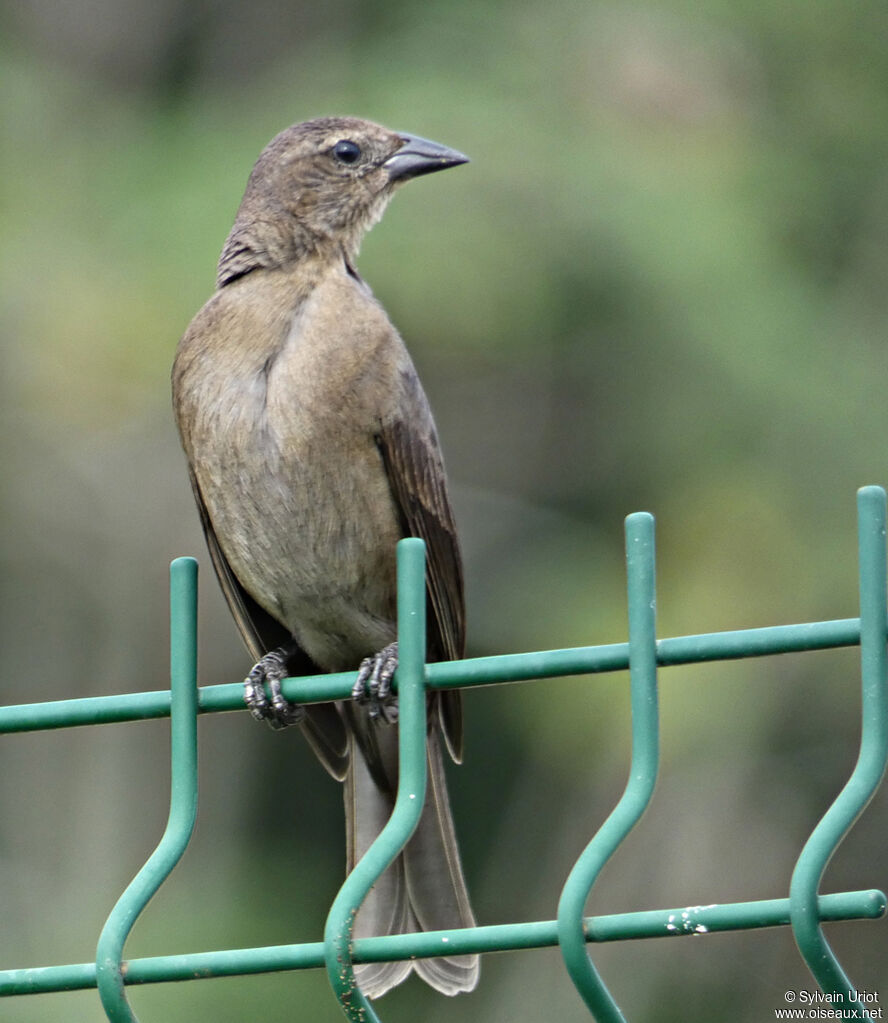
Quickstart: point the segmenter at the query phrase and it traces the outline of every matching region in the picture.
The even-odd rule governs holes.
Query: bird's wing
[[[231,568],[220,546],[194,472],[189,464],[189,475],[211,559],[223,593],[239,631],[253,659],[257,661],[267,652],[288,643],[291,639],[289,631],[264,610],[243,588]]]
[[[415,374],[405,375],[405,383],[410,388],[401,413],[390,422],[383,423],[377,436],[378,445],[405,534],[423,539],[427,548],[428,645],[429,661],[461,659],[465,645],[465,615],[462,561],[453,515],[447,491],[443,462],[432,418]],[[443,691],[440,703],[441,722],[448,749],[455,761],[461,762],[463,741],[460,692]]]
[[[302,650],[296,647],[289,631],[258,604],[241,585],[221,548],[192,467],[189,464],[189,474],[210,556],[224,596],[243,639],[252,657],[257,661],[267,652],[282,646],[287,646],[287,670],[293,676],[314,675],[323,673]],[[328,772],[340,781],[344,779],[348,763],[347,740],[344,724],[333,703],[308,705],[301,726],[312,748]]]

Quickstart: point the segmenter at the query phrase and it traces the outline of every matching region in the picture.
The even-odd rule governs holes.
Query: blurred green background
[[[157,0],[18,0],[0,10],[2,401],[3,703],[162,688],[166,683],[167,562],[189,552],[203,563],[201,681],[233,682],[250,667],[210,571],[169,408],[168,372],[179,335],[213,288],[214,266],[254,158],[285,125],[319,114],[354,113],[455,146],[472,156],[471,165],[406,187],[364,246],[359,266],[410,344],[438,418],[467,558],[470,652],[481,654],[624,640],[622,517],[643,508],[657,515],[661,636],[856,615],[855,488],[886,479],[886,325],[888,291],[888,11],[880,0],[594,2],[473,0],[305,3]],[[856,653],[842,651],[662,671],[663,773],[653,807],[601,877],[591,913],[785,896],[797,850],[854,765],[859,724]],[[317,939],[345,866],[340,794],[294,734],[275,735],[237,713],[201,720],[202,803],[196,836],[180,867],[147,910],[126,948],[133,956]],[[161,722],[8,737],[0,744],[0,967],[90,961],[104,916],[163,831],[168,773],[167,727]],[[470,885],[480,923],[552,918],[567,870],[622,791],[628,764],[628,679],[622,674],[468,692],[466,759],[451,781]],[[786,929],[685,941],[606,945],[595,958],[629,1020],[768,1020],[787,990],[814,987]],[[452,1003],[412,980],[377,1005],[384,1021],[588,1019],[553,950],[488,956],[478,992]],[[337,1020],[341,1017],[321,972],[138,988],[131,999],[142,1021]],[[823,890],[888,886],[888,795],[882,791],[830,865]],[[827,933],[859,987],[888,999],[888,924],[832,924]],[[5,1000],[0,1016],[11,1023],[100,1021],[96,992]]]

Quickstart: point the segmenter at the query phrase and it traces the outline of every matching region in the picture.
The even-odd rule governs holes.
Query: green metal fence
[[[823,993],[843,996],[847,1018],[872,1019],[861,1000],[848,1001],[848,993],[856,990],[822,934],[823,921],[882,917],[887,897],[878,889],[819,895],[818,888],[828,860],[878,788],[888,760],[888,707],[886,565],[886,494],[880,487],[865,487],[858,492],[860,618],[656,640],[654,526],[653,517],[641,512],[626,518],[629,635],[627,643],[472,659],[424,666],[425,607],[423,542],[407,538],[398,547],[400,752],[399,792],[394,814],[381,835],[342,886],[330,909],[322,942],[123,960],[124,943],[138,915],[178,862],[191,836],[197,804],[197,714],[243,708],[241,683],[196,687],[197,565],[192,558],[177,559],[171,566],[171,690],[0,708],[0,734],[171,716],[172,778],[169,820],[159,845],[115,905],[99,937],[96,962],[0,971],[0,997],[96,987],[111,1023],[135,1023],[126,995],[126,985],[326,967],[333,989],[348,1019],[378,1023],[378,1017],[355,984],[352,963],[439,955],[445,943],[449,954],[560,946],[567,971],[595,1019],[612,1023],[624,1019],[591,960],[588,947],[596,942],[791,925],[801,953]],[[351,923],[367,891],[408,839],[418,819],[426,783],[424,687],[448,688],[621,670],[629,667],[632,716],[632,754],[629,780],[622,798],[587,846],[566,880],[555,920],[351,941]],[[800,852],[787,898],[584,917],[584,906],[601,870],[643,813],[653,794],[659,759],[657,667],[860,644],[863,723],[858,761],[849,779]],[[352,673],[286,680],[285,696],[306,703],[349,698],[354,679]]]

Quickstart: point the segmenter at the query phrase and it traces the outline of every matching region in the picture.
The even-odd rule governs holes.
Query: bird
[[[462,152],[355,117],[322,117],[292,125],[273,138],[257,159],[217,265],[216,290],[190,323],[177,348],[172,373],[173,407],[206,542],[222,591],[255,665],[245,679],[244,699],[252,714],[278,728],[297,723],[328,773],[345,784],[347,870],[352,869],[392,814],[397,780],[397,707],[390,682],[397,665],[395,547],[401,537],[419,536],[427,547],[426,595],[429,661],[464,657],[465,621],[463,567],[441,450],[429,403],[403,340],[355,266],[361,239],[380,218],[396,189],[413,178],[469,162]],[[355,937],[474,926],[444,775],[444,751],[461,763],[464,748],[460,692],[437,691],[427,696],[428,796],[417,828],[405,849],[371,889],[354,923]],[[479,980],[479,958],[471,954],[356,966],[356,978],[365,996],[377,998],[414,972],[446,996],[474,990]],[[353,699],[303,707],[287,702],[280,689],[283,677],[357,670]]]

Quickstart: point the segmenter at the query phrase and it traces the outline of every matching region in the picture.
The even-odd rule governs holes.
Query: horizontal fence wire
[[[586,941],[599,943],[695,935],[786,926],[791,922],[789,898],[700,906],[692,906],[585,917]],[[173,955],[132,958],[126,961],[125,977],[127,986],[326,968],[324,942],[316,942],[231,949]],[[446,937],[449,955],[528,950],[558,946],[557,920],[481,926],[455,931],[441,931],[357,939],[352,942],[354,963],[440,956],[442,942]],[[63,965],[0,971],[0,996],[29,995],[96,988],[96,963]],[[819,918],[826,922],[883,918],[886,910],[886,896],[876,889],[818,896]]]
[[[657,664],[663,667],[857,646],[860,641],[860,618],[756,628],[660,639],[656,645]],[[621,671],[629,668],[629,643],[611,644],[482,657],[425,665],[426,684],[433,689],[463,688]],[[169,717],[171,705],[170,689],[144,692],[0,706],[0,734],[136,721]],[[281,690],[287,699],[307,704],[350,698],[357,673],[352,672],[284,679]],[[242,682],[200,686],[198,693],[198,713],[232,712],[245,710]]]
[[[171,566],[171,690],[0,707],[0,733],[23,732],[172,716],[172,779],[170,820],[157,848],[116,905],[100,936],[96,962],[0,971],[0,997],[97,987],[110,1023],[138,1023],[125,997],[129,985],[326,967],[334,991],[348,1019],[380,1023],[354,981],[353,964],[439,955],[514,950],[560,945],[568,972],[596,1020],[616,1023],[624,1018],[588,957],[589,943],[792,925],[802,955],[823,992],[855,990],[823,936],[821,922],[884,917],[887,897],[877,889],[821,895],[817,889],[828,859],[879,786],[888,758],[888,679],[885,674],[888,627],[885,551],[886,501],[883,489],[869,486],[858,493],[858,529],[860,540],[861,614],[859,618],[655,639],[654,518],[641,512],[627,519],[627,559],[630,631],[627,643],[487,657],[424,665],[424,544],[412,538],[399,543],[399,637],[401,657],[395,682],[400,702],[401,779],[395,813],[383,832],[341,888],[328,917],[324,941],[123,960],[123,947],[135,919],[178,862],[193,829],[197,792],[196,714],[244,710],[242,683],[196,687],[196,561],[178,558]],[[352,940],[350,926],[366,892],[411,835],[425,783],[423,688],[456,688],[617,671],[629,669],[633,724],[632,764],[626,794],[576,864],[563,890],[558,919]],[[584,917],[585,903],[598,872],[642,814],[653,790],[658,760],[657,671],[660,667],[843,647],[861,645],[863,691],[861,755],[850,780],[802,850],[788,898]],[[354,672],[285,680],[282,688],[287,699],[307,703],[350,698]],[[850,1018],[871,1018],[859,1003]]]

